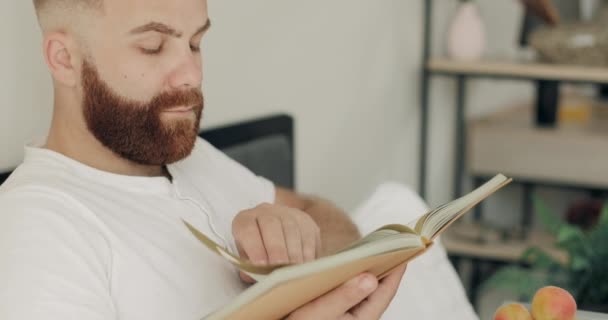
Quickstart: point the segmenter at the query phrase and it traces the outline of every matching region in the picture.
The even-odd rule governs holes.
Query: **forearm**
[[[346,212],[339,208],[329,201],[318,197],[307,197],[307,203],[303,211],[309,214],[319,227],[321,231],[321,241],[322,245],[321,256],[325,256],[333,253],[347,246],[361,237],[360,233],[358,229]]]

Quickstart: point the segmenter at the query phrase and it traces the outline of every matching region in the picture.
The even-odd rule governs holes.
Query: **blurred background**
[[[207,99],[202,129],[226,125],[274,114],[288,114],[293,118],[297,190],[323,196],[352,211],[382,181],[398,181],[416,189],[432,207],[465,193],[495,173],[502,172],[515,178],[515,183],[488,201],[443,239],[473,303],[484,320],[505,300],[525,300],[534,286],[553,281],[566,286],[578,281],[579,304],[601,310],[608,302],[608,282],[603,274],[608,262],[605,246],[596,245],[608,237],[598,231],[608,178],[608,99],[608,36],[606,2],[597,1],[391,0],[278,1],[208,0],[213,26],[204,43],[204,91]],[[46,134],[51,120],[52,94],[50,78],[41,56],[40,38],[30,0],[0,2],[0,37],[4,40],[0,53],[0,111],[0,171],[9,171],[21,162],[24,143]],[[541,246],[531,261],[528,247]],[[530,270],[542,276],[526,278]],[[512,279],[526,279],[521,285]]]

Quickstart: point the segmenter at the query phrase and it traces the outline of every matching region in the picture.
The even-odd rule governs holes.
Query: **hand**
[[[358,276],[339,287],[305,305],[286,318],[288,320],[303,320],[312,319],[335,320],[375,320],[379,319],[388,307],[396,293],[406,268],[404,264],[379,282],[372,274],[363,274]]]
[[[298,264],[316,259],[321,250],[321,242],[320,229],[313,219],[306,213],[300,210],[278,205],[268,204],[262,204],[254,208],[240,212],[233,221],[232,230],[240,256],[251,261],[254,265]],[[255,281],[241,272],[241,278],[245,281],[251,283]]]
[[[360,275],[343,284],[343,285],[312,301],[292,313],[287,319],[288,320],[320,319],[327,320],[378,320],[386,310],[396,294],[407,265],[403,265],[394,271],[383,279],[379,281],[373,275],[366,273]]]

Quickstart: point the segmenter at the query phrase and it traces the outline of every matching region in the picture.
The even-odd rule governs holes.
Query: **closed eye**
[[[144,54],[153,55],[159,54],[162,51],[163,47],[162,45],[156,48],[140,48],[140,49]]]

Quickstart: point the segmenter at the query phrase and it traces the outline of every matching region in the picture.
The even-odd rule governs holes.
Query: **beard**
[[[201,89],[194,89],[161,93],[147,102],[140,102],[119,95],[106,83],[101,79],[95,66],[85,60],[82,67],[83,107],[84,117],[89,131],[106,147],[121,157],[136,163],[146,165],[164,165],[173,163],[187,157],[193,150],[196,140],[204,106],[204,101]],[[185,107],[192,107],[193,118],[165,119],[161,118],[163,111],[180,106]]]

